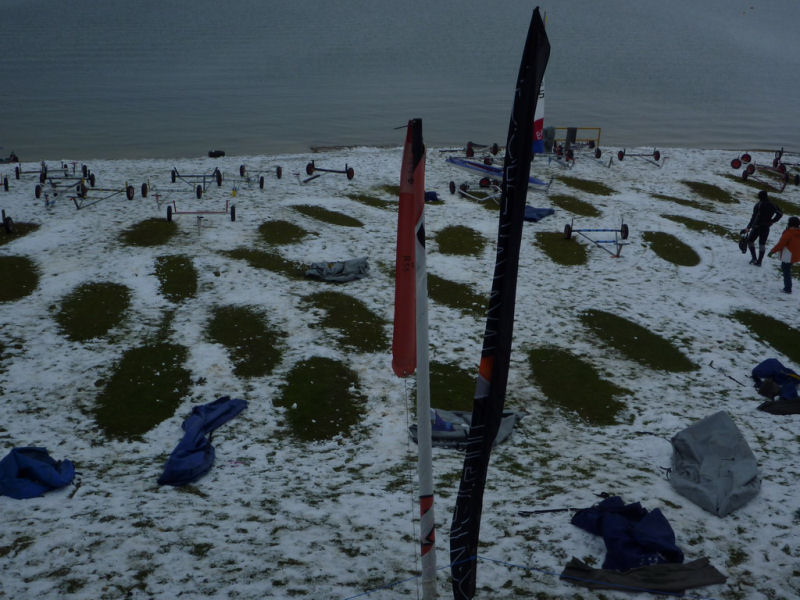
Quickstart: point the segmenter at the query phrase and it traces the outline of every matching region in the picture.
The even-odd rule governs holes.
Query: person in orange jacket
[[[790,294],[792,290],[791,268],[793,263],[800,262],[800,218],[794,216],[789,218],[788,222],[788,226],[775,246],[769,252],[770,257],[774,254],[780,252],[781,261],[781,265],[784,281],[784,293]]]

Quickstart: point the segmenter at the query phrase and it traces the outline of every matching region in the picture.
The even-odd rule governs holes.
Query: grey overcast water
[[[519,60],[534,3],[511,0],[490,3],[476,0],[365,0],[274,2],[269,0],[193,1],[0,0],[0,38],[2,46],[0,156],[14,151],[24,160],[199,156],[216,147],[234,155],[304,152],[313,147],[343,145],[401,145],[402,135],[393,129],[413,117],[423,117],[427,145],[462,145],[468,140],[504,143]],[[546,75],[545,126],[602,127],[601,145],[800,150],[798,99],[800,95],[800,0],[608,0],[541,3],[552,48]]]

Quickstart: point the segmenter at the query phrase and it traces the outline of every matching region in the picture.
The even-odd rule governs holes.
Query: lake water
[[[513,0],[491,3],[474,0],[365,0],[274,2],[269,0],[191,1],[0,0],[0,37],[4,55],[0,75],[0,155],[14,151],[24,160],[198,156],[215,147],[234,155],[307,151],[311,147],[342,145],[401,145],[404,134],[394,129],[413,117],[423,118],[428,146],[462,145],[467,141],[504,143],[519,60],[534,3]],[[798,0],[673,0],[664,3],[639,0],[576,0],[542,3],[552,50],[546,74],[546,126],[602,127],[601,145],[670,147],[800,149],[800,45]]]

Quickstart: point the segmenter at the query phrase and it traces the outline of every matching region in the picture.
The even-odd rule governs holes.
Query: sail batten
[[[460,484],[450,531],[450,557],[454,600],[467,600],[474,597],[476,587],[477,553],[484,489],[492,445],[502,419],[510,360],[521,236],[532,153],[537,102],[550,48],[538,7],[533,13],[520,67],[507,139],[499,217],[496,259],[473,407],[472,419]]]

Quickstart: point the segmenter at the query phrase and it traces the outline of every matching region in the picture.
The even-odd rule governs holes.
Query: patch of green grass
[[[349,227],[363,227],[363,223],[357,219],[339,212],[330,210],[319,206],[311,205],[296,205],[293,208],[300,213],[313,218],[330,224]]]
[[[268,244],[283,245],[298,243],[310,234],[307,230],[293,223],[283,220],[274,220],[262,223],[258,228],[258,232],[262,239]]]
[[[90,282],[79,285],[62,300],[60,310],[55,314],[55,318],[65,336],[69,339],[75,341],[83,341],[103,336],[113,327],[117,325],[130,304],[131,291],[125,285],[109,282]]]
[[[588,257],[588,250],[585,244],[578,243],[573,239],[566,240],[563,233],[553,232],[546,232],[538,231],[535,236],[535,244],[539,248],[554,262],[561,265],[570,266],[581,265],[586,264]]]
[[[296,364],[288,374],[279,395],[274,401],[275,405],[286,408],[286,417],[292,433],[295,437],[303,441],[314,441],[330,439],[340,435],[347,435],[361,420],[364,413],[366,400],[359,388],[358,376],[344,363],[324,357],[315,356]]]
[[[456,364],[450,363],[443,363],[432,361],[429,365],[431,405],[435,408],[450,410],[472,411],[477,375],[477,362],[479,357],[476,357],[476,366],[474,372],[466,371]],[[416,388],[412,388],[410,396],[413,400],[412,405],[412,411],[416,415]]]
[[[732,197],[730,193],[715,185],[709,183],[686,180],[681,180],[681,182],[692,190],[692,192],[705,199],[715,202],[727,204],[736,203],[736,199]]]
[[[390,196],[399,197],[400,189],[400,185],[390,184],[384,184],[379,186],[378,185],[378,189],[384,193]]]
[[[353,349],[359,352],[378,352],[387,350],[389,346],[385,331],[386,321],[368,309],[362,301],[350,295],[334,291],[324,291],[308,295],[302,298],[302,302],[313,306],[325,312],[325,316],[320,320],[320,325],[338,330],[341,334],[340,340],[343,347]]]
[[[446,227],[435,234],[435,239],[439,247],[439,251],[445,254],[472,256],[479,256],[483,251],[486,244],[486,240],[482,235],[471,228],[463,225],[454,225]]]
[[[234,373],[240,377],[258,377],[270,374],[282,358],[282,348],[283,334],[273,329],[265,315],[252,308],[243,306],[218,306],[213,309],[206,333],[210,340],[225,346],[234,365]]]
[[[302,264],[286,260],[277,253],[251,249],[247,248],[239,248],[229,251],[223,251],[220,253],[231,258],[246,261],[251,267],[268,270],[285,276],[292,279],[303,279],[306,268]]]
[[[121,233],[121,240],[124,244],[134,246],[142,246],[146,247],[163,245],[169,242],[171,238],[177,233],[177,224],[160,218],[152,218],[139,222]]]
[[[136,439],[172,415],[189,392],[190,384],[190,372],[183,367],[188,354],[188,349],[180,345],[158,342],[127,350],[115,366],[113,374],[98,397],[94,413],[95,419],[106,435],[117,438]]]
[[[652,197],[656,199],[672,202],[684,206],[710,212],[714,210],[713,206],[708,205],[694,200],[690,200],[667,195],[661,194],[652,194]]]
[[[488,296],[476,294],[469,285],[454,282],[432,274],[428,272],[427,285],[429,298],[436,302],[478,317],[483,316],[488,306]]]
[[[618,415],[625,405],[613,396],[628,394],[628,391],[600,378],[591,364],[565,350],[552,347],[544,347],[529,351],[528,358],[534,383],[538,385],[549,400],[563,409],[576,413],[580,418],[593,425],[603,426],[618,424]]]
[[[184,255],[158,256],[155,262],[155,273],[159,281],[161,293],[169,300],[176,303],[186,299],[195,297],[197,290],[197,272],[190,257]]]
[[[363,194],[351,193],[353,194],[346,194],[349,199],[371,207],[383,209],[395,209],[399,206],[397,201],[390,201]]]
[[[614,314],[598,310],[588,310],[580,314],[581,321],[607,345],[622,353],[630,359],[654,369],[676,372],[682,372],[695,370],[699,367],[691,361],[668,341],[644,327],[634,322]]]
[[[11,232],[6,232],[5,227],[0,227],[0,245],[5,245],[16,239],[23,237],[26,235],[39,229],[40,225],[26,222],[15,222]]]
[[[682,224],[692,230],[700,232],[710,232],[716,235],[733,240],[739,240],[739,235],[737,231],[732,231],[722,226],[704,221],[696,220],[680,215],[675,215],[661,214],[662,217]]]
[[[603,196],[609,196],[617,192],[613,189],[600,182],[588,180],[567,176],[559,176],[557,179],[566,185],[575,189],[585,192]]]
[[[667,261],[680,266],[695,266],[700,263],[700,257],[692,248],[674,236],[670,234],[662,232],[644,232],[642,237],[645,242],[649,243],[651,248],[658,256]]]
[[[748,310],[733,312],[732,317],[747,327],[759,338],[786,356],[794,363],[800,363],[800,345],[798,341],[800,337],[800,330],[772,317]]]
[[[601,212],[591,204],[577,198],[576,196],[564,194],[553,194],[548,197],[554,205],[560,208],[581,216],[594,217],[600,216]]]
[[[27,257],[19,256],[0,256],[0,292],[0,302],[10,302],[26,297],[35,290],[39,282],[39,271],[36,263]]]

